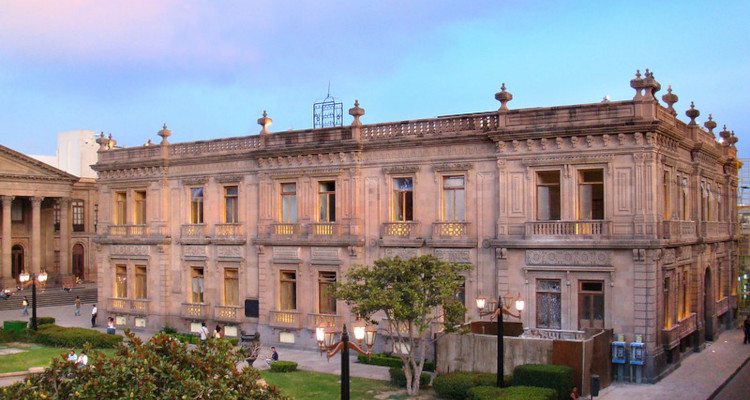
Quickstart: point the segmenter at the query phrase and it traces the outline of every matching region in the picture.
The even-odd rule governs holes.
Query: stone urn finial
[[[359,103],[358,100],[355,100],[354,107],[349,109],[349,114],[354,117],[354,119],[352,123],[352,126],[361,126],[362,124],[360,120],[360,117],[365,114],[365,110],[364,109],[359,107]]]
[[[265,109],[263,112],[263,116],[257,120],[257,123],[263,127],[260,133],[261,135],[265,134],[269,134],[270,132],[267,127],[273,123],[272,119],[267,117],[267,113]]]
[[[708,120],[704,123],[704,127],[705,127],[708,129],[709,133],[714,134],[713,129],[716,128],[717,124],[716,122],[712,120],[712,114],[709,114]]]
[[[166,123],[163,124],[163,129],[158,132],[157,134],[162,137],[161,145],[168,145],[167,137],[171,136],[171,130],[168,130],[167,127]]]
[[[501,86],[501,91],[495,94],[495,99],[502,103],[498,111],[508,111],[507,103],[513,99],[513,95],[509,92],[506,91],[506,87],[504,81]]]
[[[96,139],[96,143],[100,146],[98,150],[101,151],[108,150],[109,146],[109,139],[106,138],[103,132],[101,132],[99,137]]]
[[[694,108],[694,103],[695,102],[691,101],[690,109],[688,109],[685,113],[691,120],[688,126],[697,126],[697,124],[695,120],[700,114],[699,110]]]
[[[673,103],[674,105],[679,100],[678,96],[672,93],[671,85],[669,85],[668,88],[668,93],[667,93],[662,96],[662,100],[668,105],[668,111],[674,116],[678,115],[676,111],[673,107]]]

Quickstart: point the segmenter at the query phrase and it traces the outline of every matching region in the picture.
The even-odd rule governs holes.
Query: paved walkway
[[[721,334],[716,342],[709,345],[701,352],[692,354],[684,360],[679,368],[655,384],[636,384],[616,383],[601,391],[596,400],[630,400],[637,399],[666,400],[670,399],[691,400],[707,400],[715,390],[732,376],[750,356],[750,345],[742,345],[744,335],[741,329],[732,329]]]
[[[299,369],[332,374],[341,374],[341,358],[339,353],[328,362],[325,356],[316,351],[286,348],[276,345],[281,360],[296,361]],[[37,313],[38,318],[47,316],[56,318],[56,324],[60,326],[91,328],[90,319],[92,304],[83,304],[81,310],[81,316],[74,316],[74,306],[48,307],[38,308]],[[356,356],[351,356],[350,361],[350,376],[382,380],[389,380],[388,368],[356,363]],[[0,321],[11,320],[25,320],[29,318],[21,316],[21,310],[12,310],[8,311],[0,311]],[[25,375],[10,377],[0,377],[0,387],[24,379]],[[155,333],[147,331],[133,331],[142,340],[147,340]],[[258,359],[252,366],[262,370],[269,368],[264,360]],[[97,331],[106,332],[106,320],[98,319],[97,324]],[[270,350],[266,348],[261,352],[270,354]],[[119,329],[118,333],[122,333]]]

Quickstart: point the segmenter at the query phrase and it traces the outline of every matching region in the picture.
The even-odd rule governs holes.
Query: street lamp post
[[[509,293],[504,296],[499,297],[496,306],[493,306],[494,302],[489,302],[489,306],[487,311],[484,310],[487,303],[486,298],[481,295],[476,298],[476,303],[480,316],[491,315],[490,320],[497,317],[497,386],[501,388],[504,387],[504,342],[503,319],[503,314],[507,314],[520,319],[522,311],[524,307],[524,302],[520,296],[515,297]],[[518,310],[518,314],[514,314],[509,308],[515,299],[515,308]]]
[[[21,282],[21,286],[24,287],[31,285],[32,287],[32,309],[31,328],[36,331],[38,327],[37,324],[37,311],[36,288],[39,283],[41,285],[45,283],[48,277],[47,273],[44,271],[38,274],[30,274],[24,270],[19,276],[19,281]]]
[[[333,327],[327,326],[322,322],[316,329],[316,337],[321,353],[325,352],[329,361],[337,353],[341,350],[341,400],[349,400],[349,349],[352,349],[363,355],[370,355],[370,351],[374,343],[377,330],[371,326],[365,327],[363,322],[355,324],[354,329],[354,335],[359,345],[349,341],[349,337],[346,326],[344,323],[340,341],[335,342],[335,336],[338,332]],[[368,350],[364,351],[361,347],[363,340]]]

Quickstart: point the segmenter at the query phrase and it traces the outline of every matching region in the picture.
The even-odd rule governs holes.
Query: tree
[[[82,399],[93,400],[106,399],[110,400],[123,399],[157,400],[166,399],[205,399],[232,400],[245,399],[264,400],[287,399],[275,387],[258,384],[259,372],[251,367],[238,370],[237,363],[244,359],[242,353],[234,349],[228,341],[212,340],[205,346],[192,348],[166,335],[157,335],[145,343],[126,330],[127,342],[118,350],[117,357],[107,357],[99,351],[90,352],[88,366],[80,368],[74,362],[66,361],[64,353],[61,358],[55,358],[44,373],[28,377],[25,381],[0,389],[0,399]]]
[[[394,345],[399,345],[404,351],[398,353],[404,363],[408,395],[416,395],[419,390],[419,378],[422,372],[427,349],[433,341],[431,335],[433,324],[442,322],[444,331],[449,332],[454,330],[461,324],[466,308],[457,298],[463,282],[460,272],[472,269],[471,265],[444,262],[431,255],[402,259],[398,257],[376,260],[372,267],[356,265],[346,275],[346,282],[335,284],[334,295],[352,307],[352,312],[362,318],[369,319],[377,312],[385,313],[386,325],[382,330]]]

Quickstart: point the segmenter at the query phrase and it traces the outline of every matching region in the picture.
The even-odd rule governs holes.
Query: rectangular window
[[[670,277],[665,277],[663,285],[664,300],[663,307],[664,307],[663,311],[664,321],[664,329],[669,329],[672,325],[672,315],[671,308],[672,310],[670,291]]]
[[[680,196],[680,216],[682,220],[688,220],[689,211],[688,210],[688,189],[687,178],[682,178],[680,190],[681,191]]]
[[[579,178],[579,220],[600,220],[604,219],[604,197],[603,170],[588,170],[580,171]]]
[[[192,282],[191,293],[191,302],[193,303],[202,304],[204,301],[204,269],[199,267],[195,267],[191,269],[191,278]]]
[[[58,198],[58,200],[54,202],[53,211],[54,225],[54,229],[55,233],[60,231],[61,209],[61,202]]]
[[[663,214],[664,212],[663,220],[671,220],[671,207],[670,200],[671,202],[669,179],[670,181],[670,176],[669,172],[664,172],[663,179],[663,189],[662,187],[663,195]]]
[[[224,223],[238,223],[238,186],[228,186],[224,188]]]
[[[464,221],[465,217],[465,180],[464,176],[443,177],[443,217],[444,221]]]
[[[336,222],[336,200],[335,181],[325,181],[323,182],[319,182],[319,222]]]
[[[74,232],[83,232],[85,229],[85,225],[84,200],[72,200],[73,225],[72,227]]]
[[[282,222],[287,223],[293,223],[297,221],[297,208],[296,187],[296,183],[284,183],[281,185],[282,209]]]
[[[579,330],[583,330],[589,328],[604,329],[604,294],[603,289],[604,285],[603,281],[579,281]]]
[[[146,195],[146,191],[136,191],[135,194],[134,205],[135,209],[134,220],[134,224],[138,225],[142,225],[146,224],[146,214],[147,210]]]
[[[224,269],[224,306],[239,306],[239,274],[238,269]]]
[[[394,221],[400,222],[413,221],[413,185],[412,178],[393,178],[394,204],[394,216],[393,214]]]
[[[297,309],[296,298],[296,272],[292,271],[281,271],[280,280],[280,309],[287,311]]]
[[[190,224],[203,224],[203,219],[204,193],[203,188],[191,188],[191,215]]]
[[[147,284],[148,281],[147,276],[147,270],[146,266],[140,265],[135,267],[135,299],[148,299]]]
[[[684,272],[681,277],[680,294],[680,319],[687,317],[689,313],[689,306],[688,283],[688,276],[686,272]]]
[[[537,172],[537,220],[560,220],[560,204],[560,171]]]
[[[536,300],[537,328],[552,329],[561,329],[561,280],[546,280],[542,279],[536,281]]]
[[[127,224],[127,199],[126,192],[115,192],[115,216],[114,225],[123,225]]]
[[[14,199],[11,204],[11,222],[23,222],[23,218],[24,204],[22,199]]]
[[[318,305],[319,313],[324,314],[336,314],[337,311],[336,306],[336,300],[329,291],[336,281],[336,272],[328,271],[321,271],[319,274],[319,303]]]
[[[127,298],[127,265],[116,265],[115,282],[115,298]]]

